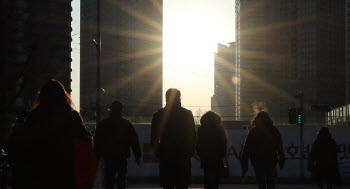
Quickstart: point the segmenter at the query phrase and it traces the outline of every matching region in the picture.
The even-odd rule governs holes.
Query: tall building
[[[101,22],[101,86],[104,90],[101,93],[101,106],[102,114],[106,115],[107,109],[113,100],[118,100],[123,103],[123,112],[124,116],[152,116],[153,112],[162,107],[162,22],[163,18],[162,9],[162,0],[118,0],[114,1],[100,1],[101,11],[100,24]],[[80,103],[83,115],[92,115],[95,110],[96,70],[96,48],[93,40],[96,36],[96,0],[87,0],[81,2],[81,60],[81,84]]]
[[[58,80],[63,83],[67,90],[71,91],[71,19],[71,0],[39,0],[35,1],[25,0],[6,0],[2,2],[1,9],[2,26],[1,33],[3,44],[2,43],[1,57],[3,69],[1,69],[1,80],[3,88],[1,92],[3,107],[11,104],[12,108],[28,109],[30,108],[37,93],[41,86],[49,79],[53,78]]]
[[[235,55],[236,51],[235,46],[235,42],[230,42],[229,46],[218,44],[218,48],[217,52],[214,57],[214,94],[211,99],[211,109],[221,115],[223,120],[235,120],[234,104],[235,102],[235,85],[238,81],[236,76],[234,75],[235,59]]]
[[[2,36],[0,50],[1,69],[0,70],[0,96],[1,100],[0,105],[0,149],[7,142],[6,140],[10,126],[13,123],[17,113],[30,109],[39,89],[49,79],[54,78],[60,81],[65,85],[66,89],[70,92],[71,76],[71,9],[71,0],[4,0],[0,2],[0,21],[1,25],[0,36]]]
[[[350,104],[350,0],[346,0],[345,13],[345,18],[346,16],[345,23],[346,27],[345,28],[345,43],[346,47],[345,51],[346,77],[346,104]],[[349,109],[348,111],[350,112]]]
[[[272,0],[261,1],[255,0],[236,0],[236,41],[237,39],[236,73],[240,78],[240,82],[236,88],[236,115],[242,118],[253,116],[252,105],[262,103],[264,104],[276,122],[287,122],[288,107],[299,107],[302,103],[306,123],[325,122],[323,113],[311,112],[310,105],[315,104],[328,104],[335,108],[345,104],[345,65],[344,52],[345,46],[344,29],[345,17],[344,10],[345,1],[320,0],[296,1]]]

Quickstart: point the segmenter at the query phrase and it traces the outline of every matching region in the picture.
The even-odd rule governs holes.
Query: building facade
[[[346,24],[345,31],[345,41],[346,45],[345,54],[346,74],[346,103],[349,104],[350,104],[350,0],[346,0],[345,13],[345,26]]]
[[[345,27],[344,0],[335,1],[325,0],[292,1],[274,0],[259,1],[254,0],[236,0],[236,37],[237,43],[236,72],[240,77],[240,82],[236,89],[236,115],[242,118],[253,116],[252,105],[262,103],[276,122],[287,122],[288,107],[303,107],[305,122],[325,122],[323,113],[315,113],[310,111],[310,106],[314,104],[328,104],[335,108],[344,105],[346,101],[345,82],[344,35]]]
[[[2,2],[2,29],[3,43],[1,53],[2,65],[4,68],[1,72],[1,80],[3,88],[1,95],[5,106],[9,105],[13,108],[18,109],[29,109],[40,88],[46,82],[52,78],[59,80],[66,88],[68,92],[71,92],[71,23],[72,20],[71,15],[71,0],[40,0],[36,1],[24,0],[6,0]]]
[[[71,15],[71,0],[38,0],[34,1],[26,0],[4,0],[0,2],[0,15],[2,43],[0,47],[0,56],[2,69],[0,69],[0,96],[1,100],[0,105],[0,148],[7,144],[8,133],[12,124],[19,115],[25,111],[30,109],[39,90],[49,79],[54,78],[62,82],[68,91],[71,91]]]
[[[220,114],[223,120],[235,120],[235,85],[238,81],[236,76],[234,75],[235,65],[235,55],[236,51],[234,42],[230,42],[229,46],[218,44],[218,48],[217,52],[214,57],[214,94],[211,98],[211,110],[212,110]]]
[[[162,107],[162,23],[163,19],[162,8],[162,0],[118,0],[116,1],[100,1],[101,13],[100,21],[101,29],[101,86],[103,89],[101,93],[101,111],[103,116],[107,116],[107,110],[112,101],[119,100],[124,105],[123,116],[152,116],[153,112]],[[80,103],[83,115],[93,115],[95,110],[96,72],[96,47],[92,40],[96,38],[96,0],[87,0],[81,2],[81,46]]]

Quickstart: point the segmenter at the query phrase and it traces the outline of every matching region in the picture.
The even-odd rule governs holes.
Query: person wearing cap
[[[104,172],[104,176],[106,187],[106,189],[110,189],[114,188],[115,177],[117,174],[117,189],[124,189],[126,186],[127,160],[130,156],[130,148],[132,149],[137,164],[140,165],[141,150],[138,137],[136,132],[133,126],[130,121],[122,117],[122,104],[117,101],[112,103],[110,110],[110,117],[101,121],[97,126],[95,135],[94,140],[95,147],[95,151],[97,159],[103,159],[105,168]]]
[[[159,160],[160,185],[165,189],[172,189],[176,187],[178,189],[186,189],[191,182],[191,158],[194,154],[194,150],[196,138],[194,118],[191,111],[181,107],[181,94],[179,90],[171,88],[166,91],[166,106],[153,114],[151,129],[151,143],[154,149],[155,153]]]

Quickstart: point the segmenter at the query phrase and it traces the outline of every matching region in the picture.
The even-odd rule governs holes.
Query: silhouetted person
[[[117,101],[112,103],[110,110],[110,117],[106,119],[101,121],[98,125],[96,129],[95,139],[95,151],[98,159],[102,158],[104,161],[104,173],[106,188],[110,189],[114,188],[115,178],[117,173],[117,189],[125,189],[127,181],[126,179],[127,167],[127,158],[130,157],[130,147],[132,148],[137,164],[140,165],[140,161],[141,153],[138,137],[134,128],[130,121],[122,117],[122,104]]]
[[[13,169],[13,188],[17,189],[28,188],[75,188],[74,181],[74,177],[75,173],[74,168],[73,159],[74,140],[79,139],[91,144],[91,136],[89,132],[86,128],[79,113],[72,108],[72,102],[69,95],[62,84],[58,81],[51,79],[41,88],[30,112],[24,123],[14,127],[8,146],[8,155]]]
[[[216,113],[212,111],[209,111],[203,115],[200,120],[201,126],[198,128],[197,133],[196,149],[197,153],[200,158],[201,168],[204,168],[204,183],[206,189],[217,189],[219,185],[219,181],[223,171],[224,165],[223,161],[226,155],[227,145],[227,141],[225,132],[223,127],[221,123],[221,117]]]
[[[284,166],[285,158],[282,143],[282,139],[279,130],[273,124],[273,122],[269,116],[265,111],[260,111],[255,117],[252,121],[252,127],[249,132],[244,145],[240,160],[241,161],[242,175],[244,177],[248,169],[248,161],[249,159],[254,168],[258,189],[275,189],[276,165],[278,161],[281,169]]]
[[[309,169],[311,172],[312,176],[316,178],[319,184],[319,188],[321,189],[323,188],[323,184],[327,184],[327,189],[331,189],[333,184],[340,184],[340,177],[338,167],[338,162],[337,158],[338,148],[336,142],[332,139],[330,131],[327,127],[321,127],[318,132],[317,138],[313,144],[312,147],[309,158]]]
[[[191,158],[194,154],[195,140],[196,140],[195,125],[192,112],[186,109],[181,107],[181,94],[179,90],[170,88],[166,91],[166,106],[154,113],[152,120],[151,137],[151,143],[155,151],[156,156],[159,158],[160,184],[165,189],[171,189],[175,187],[178,189],[186,189],[190,183],[191,185]]]

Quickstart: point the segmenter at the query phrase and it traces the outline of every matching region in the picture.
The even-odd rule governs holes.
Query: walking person
[[[313,144],[309,157],[309,170],[314,178],[316,179],[319,184],[319,189],[323,189],[323,184],[327,184],[327,189],[332,189],[332,184],[340,184],[340,177],[338,165],[338,161],[337,157],[338,149],[336,142],[332,138],[330,131],[327,127],[321,127],[317,134],[317,138]]]
[[[122,117],[122,104],[118,101],[116,101],[111,104],[110,111],[110,116],[106,119],[102,120],[97,126],[94,140],[95,148],[97,159],[104,159],[104,176],[106,187],[106,189],[114,189],[115,179],[117,174],[117,189],[124,189],[126,186],[127,180],[126,176],[127,172],[127,160],[130,156],[130,148],[132,149],[135,157],[136,162],[139,166],[140,164],[141,151],[138,137],[134,128],[130,121]]]
[[[75,169],[76,162],[74,157],[75,141],[79,140],[81,145],[83,143],[88,144],[92,152],[91,134],[86,128],[79,113],[72,108],[72,100],[62,84],[58,80],[51,79],[41,88],[29,114],[23,124],[16,125],[10,138],[8,146],[8,156],[12,167],[13,175],[13,189],[36,188],[40,189],[49,188],[59,189],[62,188],[72,189],[82,187],[75,182],[77,178],[79,170]],[[92,179],[84,177],[85,186],[92,183]],[[81,154],[81,156],[87,157],[92,154]],[[90,179],[91,183],[85,183]]]
[[[221,123],[221,117],[216,113],[212,111],[208,111],[202,116],[200,120],[201,126],[198,128],[197,133],[196,150],[197,154],[200,158],[201,168],[205,169],[204,170],[204,181],[205,189],[218,189],[219,185],[219,181],[223,171],[224,165],[223,161],[226,155],[227,147],[227,141],[225,132],[223,127]]]
[[[154,113],[152,120],[151,133],[151,143],[155,151],[156,156],[159,158],[159,164],[160,184],[165,189],[172,189],[176,187],[178,189],[186,189],[191,182],[191,158],[194,154],[196,136],[194,119],[191,111],[181,107],[181,94],[179,90],[171,88],[166,91],[166,106]]]
[[[269,116],[265,111],[260,111],[255,117],[252,121],[252,127],[249,132],[246,138],[243,149],[240,159],[242,171],[242,176],[244,177],[248,169],[248,161],[249,159],[254,169],[257,184],[259,189],[275,189],[276,167],[278,161],[281,169],[282,169],[285,161],[285,158],[282,143],[282,139],[279,130],[273,124],[273,122]]]

